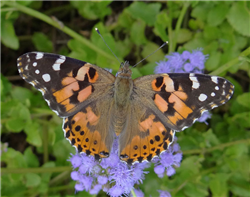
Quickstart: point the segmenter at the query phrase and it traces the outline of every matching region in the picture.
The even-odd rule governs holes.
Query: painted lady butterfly
[[[203,112],[210,110],[227,102],[233,94],[234,86],[228,81],[220,77],[205,75],[206,74],[183,73],[159,74],[144,76],[133,80],[131,77],[132,71],[130,70],[128,62],[123,63],[118,72],[116,77],[106,70],[86,62],[81,61],[60,55],[37,52],[33,52],[22,55],[18,59],[17,65],[20,75],[42,93],[50,108],[60,116],[64,118],[63,129],[66,137],[76,149],[79,152],[84,152],[88,155],[92,155],[97,159],[108,157],[110,152],[115,135],[119,136],[119,147],[120,159],[130,164],[137,162],[141,162],[145,160],[149,161],[166,149],[173,141],[174,135],[176,130],[181,130],[192,125],[196,119],[200,117]]]

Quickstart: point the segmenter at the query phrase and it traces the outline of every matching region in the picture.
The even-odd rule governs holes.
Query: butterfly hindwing
[[[31,84],[42,93],[44,98],[52,110],[56,112],[60,116],[65,117],[73,114],[79,110],[88,103],[104,93],[104,87],[109,86],[114,82],[115,78],[111,73],[103,69],[85,62],[60,55],[38,52],[30,52],[32,53],[27,53],[19,57],[17,63],[20,74],[25,80]],[[96,95],[92,95],[94,91]],[[109,87],[106,88],[108,91]]]
[[[139,78],[134,81],[135,85],[139,90],[148,92],[145,101],[149,103],[154,103],[154,106],[149,106],[154,110],[158,116],[162,119],[162,115],[166,116],[165,117],[165,121],[171,129],[178,130],[182,130],[186,127],[191,126],[195,120],[201,117],[202,113],[213,108],[221,105],[228,101],[231,97],[233,93],[234,86],[230,82],[223,78],[219,77],[202,74],[186,73],[172,73],[170,74],[165,74],[151,75]]]
[[[112,147],[114,135],[113,128],[109,125],[111,125],[111,121],[113,105],[110,101],[111,97],[107,96],[105,98],[101,98],[102,102],[96,101],[92,102],[79,111],[75,114],[64,119],[63,128],[66,139],[70,141],[72,146],[74,146],[79,153],[84,152],[88,155],[92,155],[97,159],[108,157]],[[102,115],[105,114],[105,116]]]
[[[175,132],[171,128],[167,127],[165,123],[159,119],[157,115],[149,108],[142,101],[140,97],[137,97],[132,100],[131,106],[128,110],[127,119],[124,129],[121,133],[119,140],[119,147],[120,159],[127,162],[128,164],[132,164],[138,162],[147,161],[151,161],[155,157],[168,148],[173,141]]]

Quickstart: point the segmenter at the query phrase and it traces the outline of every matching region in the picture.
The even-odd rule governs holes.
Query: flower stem
[[[231,60],[214,71],[209,74],[212,75],[219,75],[223,72],[227,70],[231,67],[237,64],[238,62],[243,61],[245,60],[246,61],[244,58],[249,55],[250,55],[250,47],[247,48],[247,49],[242,52],[239,56]]]
[[[133,189],[131,191],[132,196],[135,197],[136,197],[136,195]]]
[[[171,51],[168,52],[174,52],[176,49],[177,42],[177,38],[179,33],[179,31],[181,27],[184,17],[188,7],[189,7],[189,3],[187,2],[186,1],[183,5],[182,9],[178,18],[176,26],[174,32],[171,32],[175,34],[172,37],[172,46]]]

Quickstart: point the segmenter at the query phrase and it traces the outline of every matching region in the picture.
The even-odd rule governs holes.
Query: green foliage
[[[250,192],[249,186],[250,162],[249,152],[250,104],[249,82],[250,72],[250,38],[250,31],[249,27],[250,15],[249,3],[237,1],[233,2],[217,1],[205,2],[200,1],[190,2],[146,2],[140,1],[119,3],[108,1],[95,2],[91,1],[50,2],[34,1],[3,1],[1,5],[1,17],[2,66],[1,85],[1,131],[2,143],[8,142],[9,146],[6,151],[2,150],[2,170],[1,183],[3,196],[74,196],[74,186],[75,182],[70,179],[70,164],[67,159],[76,151],[65,138],[61,128],[62,120],[53,112],[49,108],[39,92],[22,81],[11,77],[18,74],[15,62],[19,55],[29,51],[41,51],[61,54],[92,63],[104,68],[112,68],[114,74],[119,68],[119,64],[95,30],[96,26],[107,43],[121,61],[130,60],[131,65],[135,64],[158,48],[163,42],[168,41],[169,45],[160,50],[133,69],[133,78],[145,75],[153,74],[157,62],[163,59],[168,52],[202,49],[204,53],[209,55],[206,65],[206,71],[216,73],[229,79],[235,86],[235,92],[233,98],[226,104],[212,111],[213,115],[208,125],[200,123],[196,123],[190,128],[176,134],[184,156],[181,166],[176,169],[176,174],[171,177],[158,178],[151,167],[140,189],[147,195],[158,196],[157,190],[167,190],[174,196],[248,196]],[[63,170],[58,173],[54,169],[66,166],[69,172]],[[80,192],[75,196],[92,196],[85,192]],[[106,195],[100,192],[99,197]],[[13,168],[19,172],[13,173]]]

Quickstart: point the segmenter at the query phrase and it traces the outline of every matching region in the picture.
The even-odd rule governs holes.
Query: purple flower
[[[182,73],[187,72],[202,73],[204,69],[204,64],[208,56],[203,54],[199,48],[199,50],[195,50],[190,53],[189,51],[185,51],[184,50],[182,54],[175,52],[169,55],[166,55],[167,61],[161,61],[157,63],[158,65],[155,69],[155,73]]]
[[[205,111],[202,115],[197,121],[200,122],[205,122],[203,123],[208,124],[206,120],[209,118],[210,120],[211,116],[211,113],[207,111]]]
[[[163,61],[157,62],[158,66],[156,66],[155,71],[156,74],[161,73],[185,73],[183,72],[192,73],[203,73],[205,62],[208,57],[208,55],[204,55],[200,49],[197,50],[193,50],[191,54],[189,51],[183,51],[182,54],[175,52],[169,55],[166,55],[167,61]],[[208,112],[206,112],[202,114],[202,115],[197,121],[206,123],[207,125],[206,119],[211,118],[211,114]]]
[[[144,170],[149,167],[151,163],[146,162],[140,163],[136,163],[130,167],[127,163],[120,161],[118,155],[118,136],[114,141],[112,149],[110,153],[110,157],[104,158],[100,161],[95,161],[94,156],[87,156],[85,153],[73,155],[72,156],[69,161],[71,161],[74,170],[71,174],[72,179],[77,182],[75,186],[75,191],[87,191],[91,194],[98,194],[99,191],[102,190],[112,197],[117,197],[123,195],[127,196],[131,196],[131,189],[139,197],[143,197],[144,195],[142,191],[138,189],[135,189],[135,185],[143,184],[142,183],[146,175],[148,172]],[[163,177],[165,175],[170,176],[175,173],[175,168],[179,167],[182,157],[179,146],[176,141],[170,145],[169,149],[162,153],[158,158],[154,157],[155,171],[159,177]]]
[[[71,178],[78,182],[75,186],[76,191],[87,191],[91,194],[97,194],[101,189],[111,196],[114,197],[123,195],[129,195],[135,184],[141,184],[144,178],[146,173],[145,168],[149,167],[149,163],[137,163],[129,167],[125,162],[120,161],[118,154],[118,138],[116,138],[113,145],[109,158],[105,158],[100,161],[96,161],[93,156],[87,156],[85,153],[73,155],[72,156],[69,161],[71,161],[74,170],[71,174]]]
[[[159,190],[157,191],[161,194],[160,195],[159,197],[171,197],[171,194],[169,192],[161,190]]]
[[[165,174],[168,176],[173,176],[171,175],[175,174],[175,168],[173,167],[179,167],[182,159],[182,153],[180,152],[180,148],[178,144],[176,143],[177,139],[175,136],[174,142],[168,147],[170,148],[166,150],[166,151],[160,154],[159,158],[153,159],[154,164],[155,162],[154,172],[159,176],[157,177],[162,178],[164,175]]]

